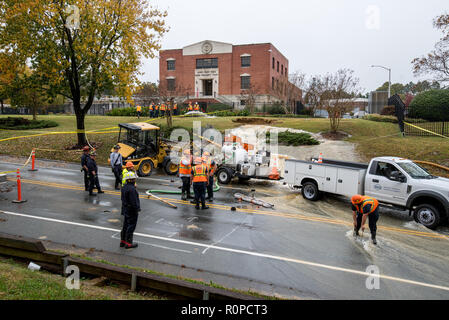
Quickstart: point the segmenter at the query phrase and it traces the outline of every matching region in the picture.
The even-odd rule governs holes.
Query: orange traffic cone
[[[319,158],[317,163],[322,164],[323,162],[322,153],[320,153]]]
[[[279,180],[280,178],[279,169],[277,167],[277,159],[275,156],[273,159],[273,167],[271,172],[268,177],[269,179],[274,180]]]

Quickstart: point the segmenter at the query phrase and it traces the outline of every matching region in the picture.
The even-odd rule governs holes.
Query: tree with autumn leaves
[[[78,145],[86,145],[84,120],[87,113],[91,107],[95,97],[99,97],[105,90],[130,99],[134,89],[138,84],[138,77],[143,58],[154,58],[160,47],[160,39],[168,30],[164,20],[168,13],[153,8],[146,0],[60,0],[1,0],[0,5],[0,53],[15,55],[19,61],[27,61],[36,82],[49,98],[60,95],[72,100],[77,121],[78,137]]]

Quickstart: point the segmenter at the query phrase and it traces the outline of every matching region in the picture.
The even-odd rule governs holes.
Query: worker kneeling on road
[[[125,247],[125,249],[129,249],[138,247],[138,243],[133,243],[133,235],[136,228],[138,217],[138,213],[141,211],[140,206],[140,202],[139,195],[136,189],[135,182],[136,184],[136,174],[133,172],[128,172],[125,176],[126,181],[126,185],[122,189],[121,196],[124,217],[123,227],[121,233],[121,238],[120,247]]]
[[[377,222],[379,218],[379,214],[378,209],[379,205],[378,201],[374,198],[366,196],[356,195],[351,198],[353,214],[354,228],[354,236],[359,236],[359,231],[362,227],[362,233],[365,229],[365,224],[367,217],[369,220],[369,226],[371,233],[373,244],[377,244],[376,236],[377,228]]]
[[[93,193],[94,186],[97,190],[99,195],[100,194],[104,193],[101,189],[98,176],[98,168],[96,162],[96,156],[97,156],[96,152],[91,152],[90,157],[87,161],[87,166],[89,174],[89,195],[91,196],[95,196],[97,195]]]
[[[190,190],[191,184],[191,174],[192,170],[191,161],[191,157],[190,150],[184,150],[183,155],[183,156],[180,161],[178,174],[182,181],[182,200],[186,200],[191,198]]]
[[[214,175],[216,167],[216,163],[215,162],[212,158],[209,152],[205,151],[204,154],[203,158],[203,162],[206,166],[208,171],[208,180],[207,191],[208,197],[205,199],[211,201],[209,202],[213,202],[213,193],[214,179]]]
[[[210,208],[205,205],[205,198],[206,188],[208,184],[208,171],[206,166],[202,162],[202,158],[196,157],[194,162],[196,166],[192,170],[192,180],[195,197],[195,207],[198,211],[200,209],[199,204],[201,201],[202,209],[204,210]]]

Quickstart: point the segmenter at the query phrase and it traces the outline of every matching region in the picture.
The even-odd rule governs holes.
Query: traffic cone
[[[23,203],[27,201],[22,199],[21,190],[21,184],[20,169],[17,169],[17,181],[18,199],[11,202],[16,203]]]
[[[323,162],[322,153],[320,153],[319,158],[317,163],[322,164]]]
[[[35,149],[33,149],[32,152],[32,168],[28,170],[31,171],[38,171],[35,167]]]
[[[273,167],[271,172],[268,177],[269,179],[274,180],[279,180],[280,178],[279,169],[277,167],[277,159],[274,155],[273,157]]]

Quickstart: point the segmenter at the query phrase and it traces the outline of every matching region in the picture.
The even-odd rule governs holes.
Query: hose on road
[[[167,194],[182,194],[182,191],[163,190],[162,190],[149,190],[148,192],[152,193]],[[215,184],[213,191],[216,192],[217,192],[221,189],[219,185],[218,186],[218,182],[216,179]]]

